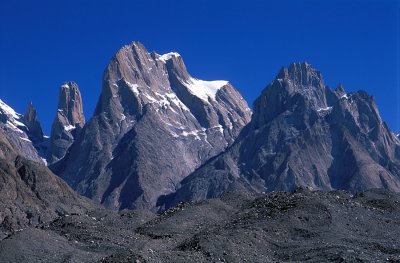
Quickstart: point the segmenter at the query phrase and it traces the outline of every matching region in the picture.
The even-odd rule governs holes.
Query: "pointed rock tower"
[[[52,164],[63,158],[68,149],[80,132],[85,123],[85,118],[83,112],[82,100],[78,85],[74,82],[70,81],[63,84],[60,88],[60,90],[57,113],[54,121],[52,127],[50,139],[50,143],[47,158],[49,164]]]
[[[27,110],[23,118],[23,122],[26,126],[28,129],[28,134],[30,138],[32,138],[38,142],[39,142],[43,141],[43,137],[44,137],[41,125],[39,121],[38,122],[37,112],[35,108],[34,107],[32,102],[31,101],[28,105]]]

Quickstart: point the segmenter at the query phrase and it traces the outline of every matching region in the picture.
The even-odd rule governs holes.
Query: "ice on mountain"
[[[65,132],[66,131],[70,131],[76,128],[74,125],[68,125],[64,127]]]
[[[210,98],[214,100],[216,99],[216,95],[219,89],[228,84],[228,81],[221,80],[213,81],[206,81],[193,78],[192,78],[188,81],[183,83],[189,90],[192,94],[201,99],[208,102],[209,97]]]
[[[164,63],[168,60],[169,60],[174,57],[180,57],[180,54],[175,52],[172,52],[168,53],[161,55],[158,59],[164,62]]]

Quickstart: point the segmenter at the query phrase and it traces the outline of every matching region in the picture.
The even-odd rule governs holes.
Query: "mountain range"
[[[26,115],[19,114],[0,100],[0,130],[8,147],[3,149],[4,161],[17,169],[16,162],[5,153],[11,151],[17,156],[55,179],[53,173],[61,178],[78,193],[111,210],[136,209],[164,210],[185,201],[196,201],[217,197],[229,191],[263,192],[280,191],[291,191],[301,186],[316,190],[343,190],[356,193],[372,188],[384,188],[396,192],[400,191],[400,141],[381,118],[374,98],[363,91],[347,93],[340,84],[335,90],[325,85],[322,74],[307,63],[295,63],[281,69],[274,80],[264,89],[254,103],[252,112],[239,92],[227,80],[205,81],[190,76],[181,56],[174,52],[161,55],[147,50],[139,41],[123,47],[112,57],[103,74],[102,87],[94,115],[86,122],[83,111],[82,99],[77,83],[70,81],[62,84],[50,137],[44,135],[33,104],[29,102]]]
[[[295,63],[286,68],[282,68],[275,80],[268,85],[254,103],[252,120],[242,131],[233,145],[223,153],[208,161],[201,167],[182,181],[177,191],[160,201],[166,204],[176,204],[182,201],[198,200],[218,196],[227,191],[234,190],[263,192],[278,191],[291,191],[300,186],[304,186],[317,190],[328,190],[339,189],[355,193],[373,188],[384,188],[398,192],[400,188],[400,141],[381,118],[373,97],[362,91],[347,94],[341,85],[334,90],[324,85],[322,74],[307,63]]]
[[[139,41],[123,47],[112,57],[103,74],[101,91],[94,114],[86,122],[81,94],[77,83],[68,80],[59,87],[59,97],[50,136],[44,135],[34,104],[29,102],[25,114],[19,114],[0,99],[0,262],[260,262],[293,261],[323,262],[328,261],[378,261],[383,258],[391,262],[397,262],[400,249],[397,241],[399,220],[400,180],[400,140],[382,119],[373,97],[364,91],[346,92],[342,84],[333,89],[325,84],[321,73],[306,62],[296,63],[283,67],[255,101],[251,110],[239,92],[226,80],[207,81],[198,79],[189,74],[181,55],[175,52],[160,54],[148,51]]]

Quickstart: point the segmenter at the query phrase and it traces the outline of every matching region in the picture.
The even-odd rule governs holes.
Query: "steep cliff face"
[[[85,118],[83,112],[83,108],[81,95],[78,86],[75,82],[65,82],[60,88],[57,113],[52,126],[50,139],[50,143],[47,155],[47,160],[49,164],[52,164],[63,158],[68,149],[80,132],[85,123]]]
[[[219,195],[229,189],[236,188],[254,191],[292,190],[298,186],[306,186],[316,189],[340,189],[356,192],[371,188],[385,188],[400,192],[400,142],[382,120],[373,98],[363,91],[347,94],[341,85],[335,91],[324,85],[322,74],[306,63],[295,63],[282,69],[275,80],[265,89],[254,104],[254,112],[251,123],[245,128],[235,143],[224,153],[212,160],[182,181],[176,194],[159,200],[165,203],[173,204],[183,200],[196,200]]]
[[[42,141],[44,137],[40,122],[39,122],[36,109],[34,107],[32,102],[31,101],[28,105],[27,110],[24,116],[23,117],[23,121],[26,126],[28,129],[31,138],[32,137],[37,138],[38,141]]]
[[[117,51],[104,72],[102,92],[94,116],[85,126],[63,161],[52,167],[55,171],[79,192],[113,209],[147,207],[154,208],[158,197],[175,191],[176,184],[211,157],[219,153],[232,143],[242,128],[250,119],[251,112],[244,100],[228,81],[206,81],[195,79],[189,75],[180,55],[176,53],[161,55],[150,53],[137,41]]]

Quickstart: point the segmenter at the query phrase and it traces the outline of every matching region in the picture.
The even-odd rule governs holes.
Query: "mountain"
[[[12,232],[18,231],[29,226],[33,226],[53,220],[58,216],[73,213],[81,213],[90,208],[96,208],[90,202],[73,191],[68,185],[55,175],[43,164],[31,159],[31,154],[25,147],[31,146],[31,144],[21,145],[13,137],[9,137],[8,134],[14,135],[10,131],[6,132],[0,129],[0,240]],[[14,119],[14,123],[8,122],[8,125],[11,130],[16,130],[23,126]],[[19,136],[25,136],[21,132]],[[3,103],[1,108],[5,109]],[[8,113],[13,113],[9,109]],[[20,117],[15,115],[14,118]]]
[[[41,127],[36,115],[36,111],[31,103],[29,103],[27,112],[25,116],[18,113],[13,109],[1,100],[0,101],[0,131],[4,132],[13,143],[15,148],[19,151],[22,152],[25,158],[36,162],[43,163],[45,162],[44,155],[46,148],[46,139],[43,135]]]
[[[187,71],[181,56],[177,52],[160,55],[154,52],[148,52],[142,44],[135,42],[120,49],[112,58],[104,72],[102,91],[94,115],[84,127],[62,160],[52,166],[53,171],[64,179],[80,193],[97,201],[112,209],[139,208],[155,208],[157,199],[161,196],[174,192],[179,182],[210,158],[220,153],[233,142],[244,126],[250,121],[251,111],[245,101],[234,87],[228,81],[206,81],[193,78]]]
[[[75,82],[70,81],[63,84],[60,88],[57,113],[52,125],[49,149],[48,148],[47,159],[48,163],[51,164],[56,162],[64,157],[68,149],[79,134],[85,123],[85,118],[83,112],[83,107],[81,95],[78,86]]]
[[[218,196],[227,190],[236,189],[261,192],[282,190],[290,191],[299,186],[305,186],[315,189],[327,190],[338,189],[349,191],[353,193],[372,188],[385,188],[396,192],[400,191],[400,141],[382,120],[373,97],[362,91],[347,94],[341,85],[335,90],[325,86],[321,73],[306,63],[295,63],[280,71],[276,79],[265,88],[254,104],[252,120],[243,130],[234,144],[223,153],[208,162],[181,182],[176,193],[160,198],[159,202],[169,206],[185,200],[198,200]]]

